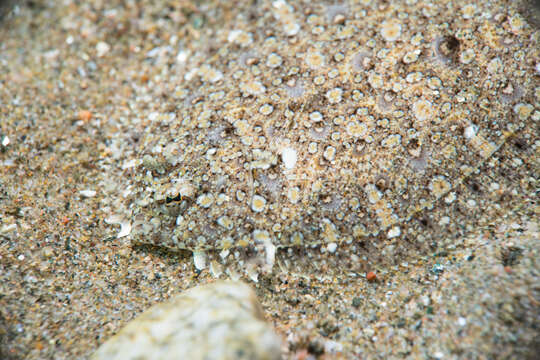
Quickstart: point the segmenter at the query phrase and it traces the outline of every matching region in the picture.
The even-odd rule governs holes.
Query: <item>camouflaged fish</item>
[[[176,58],[183,64],[184,79],[171,94],[174,104],[172,112],[153,115],[143,138],[140,163],[132,182],[136,185],[132,194],[133,242],[194,251],[218,251],[225,257],[232,249],[264,248],[271,257],[276,248],[321,246],[332,253],[342,245],[374,242],[383,247],[439,240],[473,225],[467,222],[477,212],[496,214],[497,204],[512,203],[516,197],[503,198],[517,182],[501,172],[538,174],[539,66],[539,32],[504,2],[454,2],[443,7],[425,1],[408,1],[405,8],[389,2],[359,1],[328,5],[278,0],[259,2],[250,15],[241,17],[211,34],[211,50],[185,47]],[[521,166],[512,166],[517,146],[511,146],[516,140],[524,143]],[[538,177],[532,177],[528,186],[536,186]]]

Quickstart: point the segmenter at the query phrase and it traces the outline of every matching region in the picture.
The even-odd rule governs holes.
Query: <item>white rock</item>
[[[157,360],[182,359],[198,360],[207,359],[219,360],[230,359],[246,359],[277,360],[281,358],[280,347],[282,343],[271,327],[264,319],[263,309],[259,303],[253,290],[243,282],[219,281],[208,285],[199,286],[186,291],[163,303],[155,305],[130,322],[117,334],[102,345],[92,356],[91,360],[114,360],[118,359]]]
[[[211,275],[215,278],[219,278],[223,272],[223,266],[216,261],[215,260],[210,263],[210,271]]]
[[[327,245],[327,251],[330,253],[334,253],[337,249],[338,245],[335,243],[331,243]]]
[[[469,125],[465,130],[464,134],[467,139],[471,139],[476,136],[477,131],[477,127],[474,125]]]
[[[104,42],[98,42],[96,46],[97,55],[98,57],[102,57],[109,52],[110,48],[110,46],[108,43]]]
[[[392,238],[397,237],[401,235],[401,231],[399,226],[393,226],[388,232],[388,238]]]

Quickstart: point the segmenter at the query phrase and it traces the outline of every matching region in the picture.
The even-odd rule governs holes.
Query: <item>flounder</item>
[[[505,10],[503,5],[453,3],[444,8],[414,0],[404,13],[396,10],[392,4],[362,1],[328,6],[279,0],[259,2],[250,17],[240,17],[215,33],[208,50],[187,47],[180,58],[185,64],[183,82],[174,89],[172,111],[152,117],[141,142],[141,161],[133,180],[136,186],[131,198],[134,223],[132,241],[176,250],[217,251],[225,257],[232,249],[265,249],[269,263],[276,248],[307,248],[320,246],[331,252],[345,244],[375,244],[380,248],[430,243],[461,232],[471,217],[485,206],[506,207],[503,167],[514,160],[499,154],[516,150],[509,143],[525,141],[532,165],[509,171],[538,174],[539,64],[538,35],[517,12],[505,17],[496,12]],[[457,28],[456,16],[468,19]],[[527,186],[535,187],[537,176]]]

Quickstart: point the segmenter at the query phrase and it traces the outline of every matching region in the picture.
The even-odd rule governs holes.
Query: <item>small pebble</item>
[[[77,115],[78,119],[83,121],[86,122],[90,121],[92,119],[93,115],[89,110],[80,110]]]

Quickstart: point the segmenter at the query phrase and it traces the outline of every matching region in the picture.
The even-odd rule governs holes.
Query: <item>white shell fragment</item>
[[[117,235],[117,238],[121,238],[130,235],[132,228],[132,226],[131,222],[124,218],[123,216],[119,215],[112,215],[105,219],[105,223],[110,224],[118,224],[121,226],[120,230]]]
[[[201,251],[195,251],[194,250],[193,255],[194,264],[197,270],[201,271],[205,269],[207,265],[207,255],[205,252]]]
[[[121,238],[127,236],[131,233],[132,227],[131,223],[127,221],[125,221],[121,223],[120,222],[121,228],[118,234],[117,233],[117,238]]]
[[[297,159],[297,154],[296,150],[290,147],[287,147],[282,150],[282,160],[286,169],[293,169],[295,166]]]
[[[87,189],[89,190],[83,190],[79,191],[79,194],[84,197],[86,198],[90,198],[94,197],[97,193],[96,191]]]

